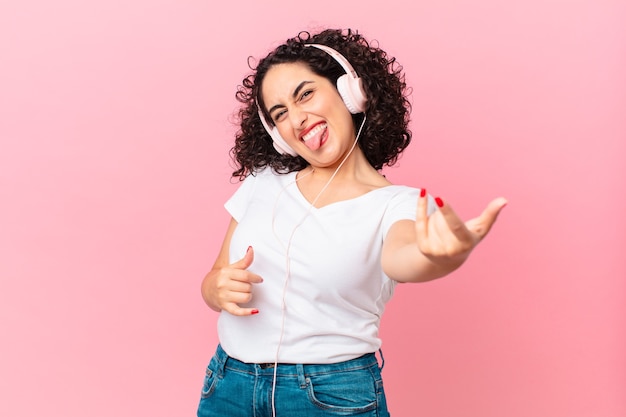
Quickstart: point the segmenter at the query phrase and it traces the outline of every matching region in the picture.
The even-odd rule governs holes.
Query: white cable
[[[272,416],[276,417],[275,400],[275,394],[277,378],[277,371],[279,360],[279,354],[284,334],[286,314],[286,294],[290,277],[290,266],[289,251],[292,239],[296,231],[304,222],[307,218],[322,194],[328,187],[336,175],[353,151],[357,144],[366,119],[364,114],[363,120],[351,148],[324,186],[310,204],[302,219],[296,224],[289,237],[287,243],[287,247],[283,246],[285,250],[286,270],[286,275],[282,293],[281,306],[282,313],[281,328],[275,357],[271,397],[272,409]],[[315,168],[312,168],[311,172],[286,185],[281,191],[277,197],[272,214],[272,230],[278,241],[280,241],[274,227],[275,211],[279,199],[283,191],[289,186],[295,184],[300,180],[313,173]]]

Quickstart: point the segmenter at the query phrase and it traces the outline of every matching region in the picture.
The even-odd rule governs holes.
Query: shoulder
[[[385,187],[384,190],[388,203],[388,211],[393,212],[400,212],[405,216],[409,213],[415,214],[417,203],[422,189],[404,185],[390,185],[392,186]],[[436,209],[436,204],[432,196],[428,194],[427,205],[427,211],[428,215],[432,214]]]
[[[247,194],[249,197],[259,192],[269,192],[276,188],[282,189],[287,184],[292,181],[295,175],[295,172],[285,174],[277,173],[272,169],[267,167],[258,171],[248,174],[239,184],[237,191],[239,193]]]
[[[420,193],[420,189],[404,185],[392,185],[385,186],[380,189],[380,194],[385,195],[387,199],[391,202],[416,201]]]
[[[260,170],[249,174],[243,181],[245,182],[266,183],[281,183],[287,181],[295,176],[297,172],[282,173],[278,173],[270,167],[265,167]]]

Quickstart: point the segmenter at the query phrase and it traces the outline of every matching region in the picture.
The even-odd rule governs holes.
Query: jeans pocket
[[[206,374],[204,378],[203,385],[201,393],[201,399],[205,399],[211,396],[215,388],[217,378],[216,378],[215,374],[211,369],[207,367]]]
[[[377,408],[377,391],[375,378],[368,369],[355,370],[319,375],[313,375],[306,378],[308,394],[309,399],[316,407],[324,410],[331,414],[342,415],[354,415],[374,410]]]

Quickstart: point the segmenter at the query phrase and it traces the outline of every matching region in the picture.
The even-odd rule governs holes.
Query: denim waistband
[[[231,357],[224,351],[222,347],[218,344],[215,355],[219,368],[218,372],[223,372],[225,369],[259,375],[264,374],[273,375],[275,371],[277,376],[300,376],[307,375],[309,376],[334,373],[360,369],[365,369],[375,365],[378,366],[378,362],[375,353],[371,353],[365,354],[357,358],[336,363],[324,364],[302,364],[278,363],[276,368],[274,363],[246,363]],[[382,351],[380,351],[381,357],[382,360]]]

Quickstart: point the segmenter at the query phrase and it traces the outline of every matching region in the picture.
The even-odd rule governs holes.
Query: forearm
[[[444,277],[460,267],[468,257],[469,253],[448,257],[428,257],[419,250],[416,244],[409,244],[395,249],[390,253],[383,257],[383,271],[392,279],[399,282],[425,282],[430,281]]]

